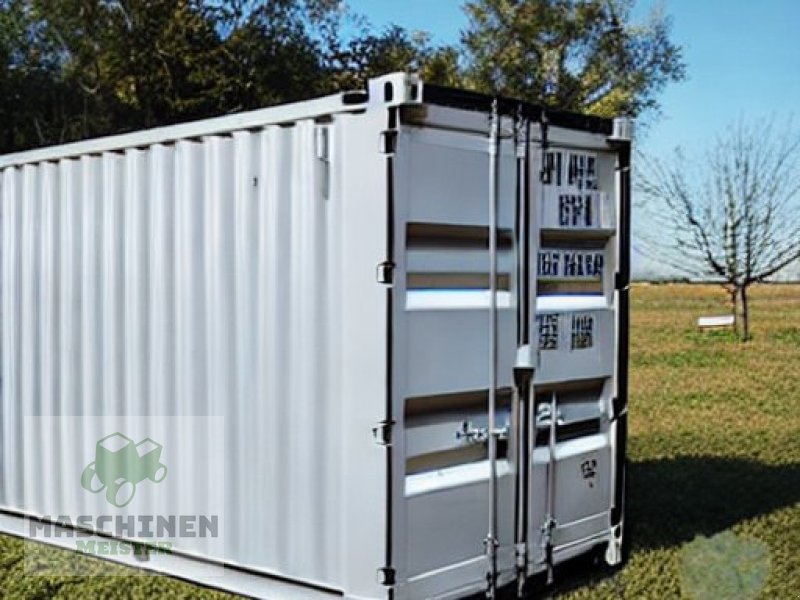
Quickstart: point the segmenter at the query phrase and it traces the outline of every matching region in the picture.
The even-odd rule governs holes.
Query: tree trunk
[[[746,342],[750,339],[749,324],[749,308],[747,292],[749,286],[744,286],[740,289],[741,303],[742,329],[742,340]]]
[[[732,289],[726,288],[728,292],[730,297],[731,307],[731,314],[733,317],[733,327],[734,333],[738,336],[740,335],[739,324],[738,312],[738,307],[739,289],[734,287]]]

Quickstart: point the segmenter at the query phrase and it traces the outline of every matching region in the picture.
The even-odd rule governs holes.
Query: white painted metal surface
[[[411,127],[401,132],[396,161],[397,189],[395,311],[395,396],[406,401],[396,408],[394,419],[403,426],[395,472],[405,472],[405,500],[396,511],[395,530],[404,553],[397,557],[398,580],[407,581],[408,597],[445,596],[455,581],[474,594],[485,588],[485,571],[473,566],[481,563],[489,518],[486,513],[491,489],[491,460],[484,447],[452,437],[454,431],[488,431],[486,391],[491,388],[490,304],[487,300],[490,260],[486,240],[490,232],[488,115],[430,106],[423,120],[412,114]],[[533,575],[546,568],[544,531],[547,521],[554,523],[551,540],[555,563],[612,539],[611,513],[616,473],[612,398],[616,395],[617,343],[617,221],[619,194],[615,152],[595,135],[551,126],[547,156],[550,184],[534,181],[531,193],[531,256],[536,322],[530,324],[538,347],[534,384],[548,397],[555,393],[558,413],[552,454],[536,434],[550,432],[550,419],[531,414],[530,484],[526,549],[527,573]],[[514,123],[506,118],[500,147],[498,230],[502,243],[498,252],[497,388],[509,392],[497,413],[498,424],[513,432],[514,413],[508,401],[514,386],[513,371],[518,362],[517,317],[519,283],[516,270],[521,250],[514,239],[519,151],[512,138]],[[510,449],[498,457],[498,583],[509,583],[516,577],[514,526],[514,473],[519,468]],[[542,166],[541,137],[529,140],[529,167],[536,178]],[[553,514],[547,514],[548,471],[553,470]]]
[[[3,460],[0,506],[56,516],[80,511],[54,490],[23,494],[29,480],[59,472],[61,465],[42,463],[37,472],[23,472],[22,416],[115,414],[148,415],[219,415],[226,420],[226,555],[214,558],[364,596],[379,595],[376,574],[383,552],[385,488],[380,483],[384,459],[370,432],[384,414],[385,328],[384,292],[374,281],[374,267],[383,259],[385,210],[372,191],[385,185],[381,154],[344,152],[344,147],[376,148],[379,125],[373,115],[352,116],[331,99],[302,107],[272,109],[249,116],[8,157],[2,160]],[[324,165],[315,152],[315,131],[329,129],[332,160]],[[334,119],[322,125],[307,117],[282,127],[271,122],[319,113]],[[66,438],[55,454],[83,460]],[[172,471],[203,468],[202,464],[172,465]],[[322,194],[323,177],[329,177],[327,197]],[[246,128],[223,133],[221,125]]]
[[[496,521],[498,584],[541,572],[547,565],[542,550],[550,540],[557,561],[616,539],[610,517],[617,474],[612,399],[617,392],[619,314],[614,279],[619,260],[619,186],[616,158],[604,135],[563,126],[550,127],[547,149],[538,128],[523,143],[510,138],[517,125],[509,115],[499,123],[496,230],[490,229],[488,120],[485,112],[424,103],[423,83],[399,74],[370,81],[369,98],[353,103],[338,97],[0,158],[2,225],[2,476],[0,480],[0,527],[12,530],[15,514],[54,515],[81,512],[84,496],[68,497],[57,484],[33,485],[31,479],[60,473],[65,461],[80,462],[78,444],[61,435],[36,457],[28,456],[21,422],[31,416],[129,415],[148,418],[213,415],[225,418],[225,553],[208,556],[188,542],[172,557],[155,559],[150,567],[247,593],[278,598],[341,594],[353,598],[453,598],[485,590],[487,576],[485,540],[492,518]],[[530,220],[531,319],[520,323],[519,165],[533,172]],[[520,452],[515,371],[521,360],[533,360],[535,393],[547,399],[529,410],[530,446]],[[208,582],[180,554],[248,570],[226,569],[224,577]],[[497,235],[496,296],[491,298],[488,240]],[[518,507],[520,463],[530,468],[526,507]],[[494,372],[497,410],[490,418],[487,403]],[[492,463],[485,435],[497,435],[498,457]],[[497,475],[496,511],[490,515],[492,467]],[[556,446],[541,445],[538,433],[552,430]],[[527,328],[532,341],[520,349],[518,329]],[[196,471],[204,466],[188,461],[169,468]],[[524,512],[528,525],[521,542],[517,520]],[[553,492],[554,514],[546,514],[544,499]],[[490,335],[492,306],[497,314],[494,344]],[[34,458],[42,463],[36,472],[21,468]],[[549,519],[556,525],[547,540],[542,533]],[[552,183],[539,183],[543,163]],[[541,409],[556,404],[555,421]],[[527,557],[520,568],[520,541]]]

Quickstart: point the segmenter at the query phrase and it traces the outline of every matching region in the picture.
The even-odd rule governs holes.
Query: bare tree
[[[766,281],[800,258],[800,134],[793,129],[791,120],[781,127],[772,120],[747,124],[741,121],[722,134],[702,161],[691,160],[677,149],[673,159],[666,161],[643,157],[638,178],[638,188],[647,229],[642,236],[643,252],[651,257],[690,276],[710,278],[720,282],[729,294],[737,332],[744,341],[750,339],[748,289],[752,284]]]

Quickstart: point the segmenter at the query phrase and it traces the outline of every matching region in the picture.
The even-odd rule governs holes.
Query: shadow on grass
[[[627,514],[633,550],[672,547],[692,540],[698,535],[710,536],[730,528],[741,521],[767,514],[781,508],[800,502],[800,464],[774,466],[752,461],[710,457],[680,457],[678,458],[630,463]]]
[[[754,461],[709,457],[679,457],[675,458],[630,463],[628,469],[628,488],[626,526],[632,552],[677,547],[701,535],[708,537],[729,529],[741,521],[761,516],[800,502],[800,464],[773,466]],[[553,598],[588,585],[609,581],[618,588],[618,595],[622,597],[624,592],[616,570],[607,568],[602,558],[604,548],[568,562],[556,570],[555,586],[545,589],[541,580],[532,585],[531,598]]]

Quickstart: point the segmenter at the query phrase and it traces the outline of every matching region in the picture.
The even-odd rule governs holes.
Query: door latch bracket
[[[392,446],[392,432],[394,421],[389,421],[385,420],[378,423],[377,427],[373,427],[372,431],[376,444],[383,446]]]
[[[377,265],[376,276],[378,283],[386,285],[393,285],[393,277],[395,264],[391,261],[385,261]]]
[[[378,569],[378,580],[379,584],[388,587],[392,587],[396,585],[396,570],[392,567],[382,567]]]

